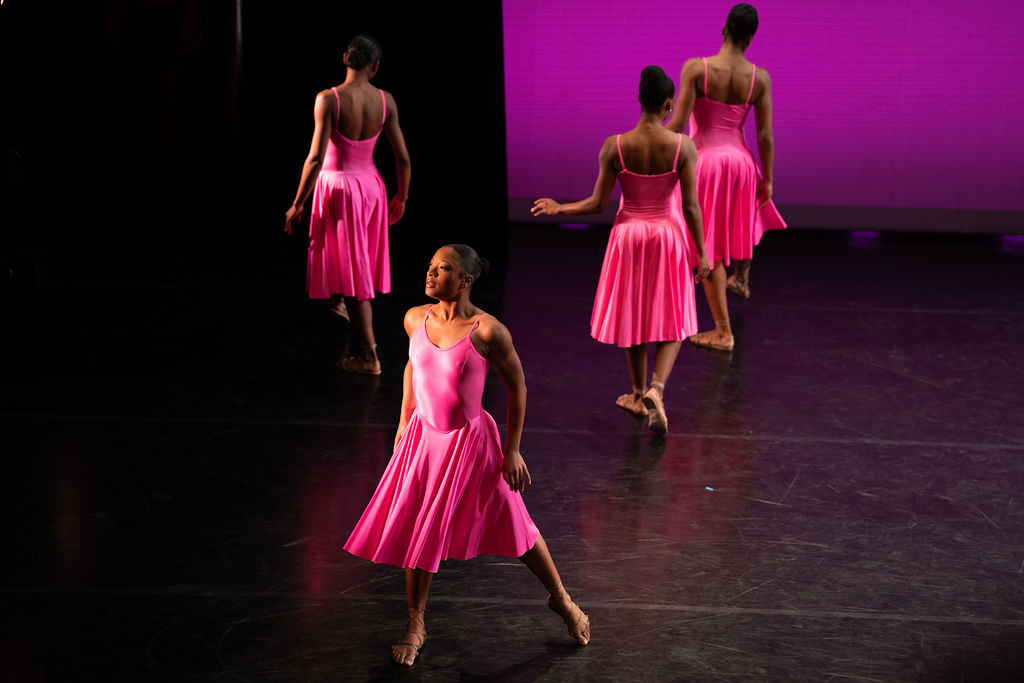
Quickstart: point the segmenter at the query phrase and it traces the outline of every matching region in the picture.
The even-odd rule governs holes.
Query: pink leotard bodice
[[[622,197],[617,220],[664,218],[671,205],[671,199],[679,182],[677,166],[683,136],[680,133],[671,170],[660,174],[647,175],[635,173],[627,169],[621,152],[620,135],[616,136],[616,144],[622,169],[618,174],[618,179],[622,189]]]
[[[728,104],[710,99],[707,95],[707,61],[705,57],[704,62],[704,87],[705,95],[695,100],[689,126],[690,135],[698,149],[710,147],[734,147],[749,151],[741,129],[751,108],[749,103],[756,78],[756,66],[752,65],[753,69],[750,89],[744,104]]]
[[[341,134],[338,129],[338,122],[340,118],[340,99],[336,87],[332,88],[339,105],[335,125],[332,130],[325,154],[322,172],[340,171],[346,173],[377,172],[373,160],[373,151],[386,119],[386,99],[383,91],[380,91],[383,105],[381,127],[373,136],[364,140],[352,140]]]
[[[457,429],[484,412],[482,406],[482,396],[489,363],[474,347],[470,337],[484,314],[477,316],[471,328],[463,338],[450,346],[443,348],[436,346],[429,338],[425,327],[429,309],[422,325],[417,328],[410,341],[409,355],[413,368],[413,390],[416,401],[416,409],[424,420],[438,431],[447,432]]]

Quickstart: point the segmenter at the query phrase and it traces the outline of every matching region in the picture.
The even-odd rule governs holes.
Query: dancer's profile
[[[393,455],[372,498],[344,547],[347,551],[369,560],[405,567],[408,625],[404,637],[391,648],[393,661],[411,666],[426,641],[425,608],[430,585],[442,559],[467,559],[484,553],[520,558],[549,591],[547,605],[563,619],[573,640],[585,646],[590,640],[590,620],[568,595],[542,536],[528,514],[520,493],[532,481],[520,449],[526,404],[525,376],[508,330],[498,320],[470,302],[472,287],[486,269],[486,262],[467,245],[448,245],[435,252],[426,272],[425,293],[437,302],[411,308],[403,320],[409,339],[409,360],[404,373],[402,408]],[[496,424],[481,404],[485,375],[492,364],[497,369],[508,392],[507,434],[502,449]]]
[[[688,59],[681,70],[679,95],[672,118],[666,127],[681,133],[689,122],[689,132],[698,148],[697,172],[698,196],[704,218],[707,250],[714,267],[703,286],[715,323],[715,329],[693,335],[688,340],[699,346],[726,351],[734,349],[734,342],[726,298],[727,289],[743,299],[750,297],[749,276],[753,250],[765,230],[787,227],[772,202],[774,155],[772,117],[771,80],[767,71],[752,64],[744,56],[758,25],[757,11],[746,3],[732,7],[722,31],[723,41],[719,53],[711,57]],[[755,112],[759,154],[764,175],[759,172],[743,135],[742,126],[752,106]],[[725,269],[735,259],[734,273],[728,277]]]
[[[591,319],[591,334],[596,340],[624,347],[633,391],[618,397],[616,405],[637,415],[647,415],[651,429],[662,435],[668,430],[664,404],[664,389],[683,339],[697,330],[691,266],[697,266],[697,281],[707,277],[710,266],[705,253],[701,212],[696,193],[696,149],[689,137],[666,130],[662,123],[671,111],[675,85],[659,66],[648,66],[642,71],[639,92],[642,113],[634,130],[607,138],[600,152],[598,177],[591,197],[563,205],[547,197],[534,201],[533,215],[596,214],[606,206],[617,177],[622,189],[622,198],[606,249]],[[683,231],[684,221],[696,247],[697,263],[691,264]],[[654,367],[647,387],[647,343],[656,343]],[[675,205],[676,187],[682,188],[682,217]]]
[[[291,233],[301,217],[306,200],[312,193],[307,271],[307,288],[310,298],[342,297],[334,310],[351,320],[355,354],[338,359],[340,370],[377,375],[381,373],[373,330],[371,301],[375,291],[387,294],[390,290],[388,227],[403,217],[409,189],[411,166],[393,95],[370,85],[380,66],[381,48],[374,38],[361,34],[351,40],[343,56],[347,76],[342,84],[318,93],[315,104],[313,137],[293,203],[285,215],[285,232]],[[388,203],[385,186],[374,164],[372,151],[381,132],[388,138],[396,162],[397,192]]]

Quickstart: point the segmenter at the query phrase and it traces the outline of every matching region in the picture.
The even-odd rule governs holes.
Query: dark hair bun
[[[758,26],[758,17],[756,9],[752,6],[748,4],[737,4],[730,10],[726,24],[726,30],[733,41],[741,43],[749,41],[754,35]]]
[[[642,70],[639,88],[638,98],[645,112],[654,113],[659,111],[666,99],[672,99],[675,92],[674,84],[661,67],[656,65],[648,65]]]
[[[344,62],[347,66],[356,70],[360,70],[381,60],[381,49],[379,43],[370,35],[361,34],[356,36],[352,39],[347,47],[344,57]]]
[[[472,275],[475,281],[479,280],[483,275],[489,271],[490,265],[487,259],[481,257],[473,248],[468,245],[462,244],[449,244],[445,247],[452,249],[458,254],[463,271]]]

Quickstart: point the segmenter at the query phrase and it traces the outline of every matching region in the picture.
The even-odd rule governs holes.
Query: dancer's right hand
[[[536,200],[531,208],[531,214],[535,216],[542,215],[558,215],[558,211],[561,206],[562,205],[550,198],[541,198]]]

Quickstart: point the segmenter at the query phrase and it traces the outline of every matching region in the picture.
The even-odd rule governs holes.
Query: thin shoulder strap
[[[673,172],[677,170],[678,159],[680,154],[682,141],[682,133],[678,133],[678,138],[677,147],[672,167]]]
[[[750,89],[746,99],[745,104],[749,104],[749,102],[753,92],[756,79],[756,66],[752,64],[752,73]]]
[[[710,100],[708,81],[708,71],[707,58],[703,57],[702,59],[704,67],[704,96]]]
[[[621,167],[624,172],[626,169],[624,161],[621,150],[621,143],[620,145],[621,134],[616,136],[616,144]]]
[[[335,123],[335,128],[337,129],[340,119],[340,97],[337,90],[337,86],[332,86],[332,90],[334,93],[336,100],[337,107]]]
[[[384,91],[380,90],[382,98],[382,127],[386,120],[387,111],[386,110],[386,99]]]

